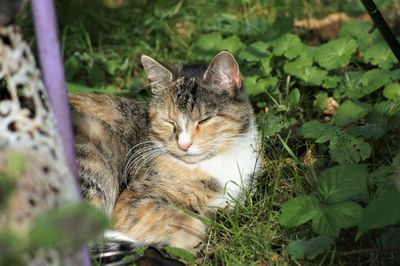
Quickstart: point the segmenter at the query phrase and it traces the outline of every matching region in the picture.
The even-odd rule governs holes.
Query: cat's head
[[[147,56],[143,55],[141,59],[149,80],[153,95],[149,108],[149,114],[151,122],[151,138],[156,145],[165,152],[187,163],[196,163],[222,153],[234,145],[235,140],[244,136],[249,130],[252,125],[253,110],[243,88],[243,84],[239,67],[232,54],[224,51],[217,54],[209,65],[164,65]]]

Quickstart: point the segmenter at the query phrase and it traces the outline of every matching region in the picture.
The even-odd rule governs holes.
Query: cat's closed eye
[[[210,121],[210,120],[214,117],[210,116],[208,117],[207,117],[197,122],[198,125],[205,124],[205,123]]]
[[[170,126],[172,127],[174,132],[176,131],[177,127],[177,126],[176,122],[175,122],[171,120],[164,119],[164,123],[165,122]]]

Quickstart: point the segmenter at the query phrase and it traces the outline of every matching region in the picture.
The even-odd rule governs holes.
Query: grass
[[[303,171],[307,171],[299,158],[293,159],[284,146],[277,139],[263,140],[267,159],[262,160],[260,170],[253,183],[254,189],[245,191],[242,200],[238,200],[232,210],[227,209],[219,211],[209,224],[209,231],[207,241],[198,259],[198,264],[215,265],[223,264],[228,265],[286,265],[290,262],[288,256],[284,249],[290,235],[288,231],[281,227],[278,222],[280,205],[294,195],[304,190]]]

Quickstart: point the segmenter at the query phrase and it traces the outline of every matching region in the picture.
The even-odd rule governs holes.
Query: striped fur
[[[257,168],[257,154],[258,134],[253,122],[253,112],[248,98],[244,93],[239,69],[232,55],[225,51],[217,55],[209,66],[197,65],[183,65],[165,66],[146,56],[142,56],[142,62],[147,73],[153,93],[153,97],[148,105],[119,97],[88,94],[73,94],[70,99],[73,112],[74,129],[76,140],[75,146],[77,154],[84,197],[113,217],[114,228],[134,243],[169,245],[188,249],[192,249],[202,241],[207,227],[195,216],[204,216],[216,207],[225,206],[228,199],[227,192],[235,197],[239,197],[240,187],[226,185],[230,182],[247,184],[250,177]]]

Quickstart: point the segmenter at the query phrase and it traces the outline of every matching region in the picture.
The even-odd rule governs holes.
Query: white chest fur
[[[258,133],[256,127],[252,127],[252,129],[245,135],[239,139],[235,140],[232,148],[223,153],[212,158],[199,163],[198,167],[203,171],[214,177],[224,189],[224,194],[219,198],[212,202],[209,206],[221,207],[225,206],[226,202],[238,197],[242,188],[249,184],[250,177],[254,172],[258,170],[259,160],[259,154]]]

